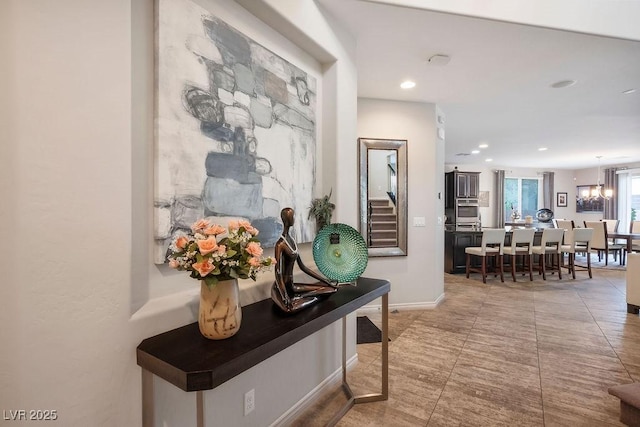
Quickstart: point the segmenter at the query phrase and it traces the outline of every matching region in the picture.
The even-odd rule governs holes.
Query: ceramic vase
[[[201,281],[201,292],[198,321],[201,334],[207,338],[215,340],[225,339],[230,337],[237,333],[240,327],[242,317],[241,308],[239,300],[239,291],[237,279],[232,280],[220,281],[215,285],[210,287],[203,281]]]

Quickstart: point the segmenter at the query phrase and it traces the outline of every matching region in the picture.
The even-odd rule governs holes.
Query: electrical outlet
[[[255,408],[255,389],[252,389],[245,393],[244,398],[244,414],[245,416],[252,412]]]

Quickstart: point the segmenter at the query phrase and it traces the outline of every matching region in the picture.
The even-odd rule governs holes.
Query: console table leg
[[[386,400],[388,399],[388,298],[388,294],[382,295],[382,320],[381,365],[381,393],[377,393],[355,396],[354,395],[347,381],[347,362],[346,353],[347,343],[346,339],[347,331],[347,324],[346,315],[342,320],[342,387],[348,400],[333,418],[327,424],[327,426],[335,426],[340,419],[356,404],[363,403]]]
[[[388,345],[389,341],[388,320],[388,293],[382,296],[382,367],[382,381],[381,400],[388,400]]]
[[[197,427],[203,427],[205,426],[204,415],[204,402],[203,391],[197,391],[196,394],[196,402],[197,410],[196,408],[197,418]]]
[[[368,394],[355,397],[355,404],[362,403],[386,400],[388,399],[388,344],[389,340],[388,333],[388,294],[384,294],[382,297],[382,320],[381,365],[381,393],[375,394]]]
[[[142,427],[154,427],[154,405],[153,374],[149,371],[145,369],[142,369]]]

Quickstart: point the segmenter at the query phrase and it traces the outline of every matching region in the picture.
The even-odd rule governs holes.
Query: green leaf
[[[210,288],[216,285],[218,281],[218,280],[215,276],[207,275],[203,280],[205,281],[206,285]]]
[[[229,274],[230,277],[235,278],[239,278],[239,276],[237,272],[236,273],[235,269],[230,269]]]

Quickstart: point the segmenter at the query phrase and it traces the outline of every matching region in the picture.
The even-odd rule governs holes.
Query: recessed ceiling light
[[[400,87],[404,89],[410,89],[415,87],[416,85],[416,83],[412,81],[408,81],[408,80],[401,83]]]
[[[542,147],[538,148],[538,151],[545,151],[549,148],[545,147]]]
[[[447,55],[443,54],[435,54],[428,59],[428,63],[431,65],[439,66],[443,66],[449,63],[450,59],[451,58]]]
[[[629,89],[622,92],[624,94],[630,94],[636,92],[636,89],[634,88],[630,89]]]
[[[484,143],[482,144],[481,145],[480,143],[479,148],[487,148],[488,146],[488,144]]]
[[[492,158],[488,158],[484,161],[488,162],[492,162],[494,160]]]
[[[480,153],[480,150],[472,150],[471,152],[472,154],[476,154]]]
[[[551,85],[552,88],[563,88],[571,86],[575,84],[576,84],[577,81],[575,80],[561,80],[563,81],[559,81],[552,84]]]

